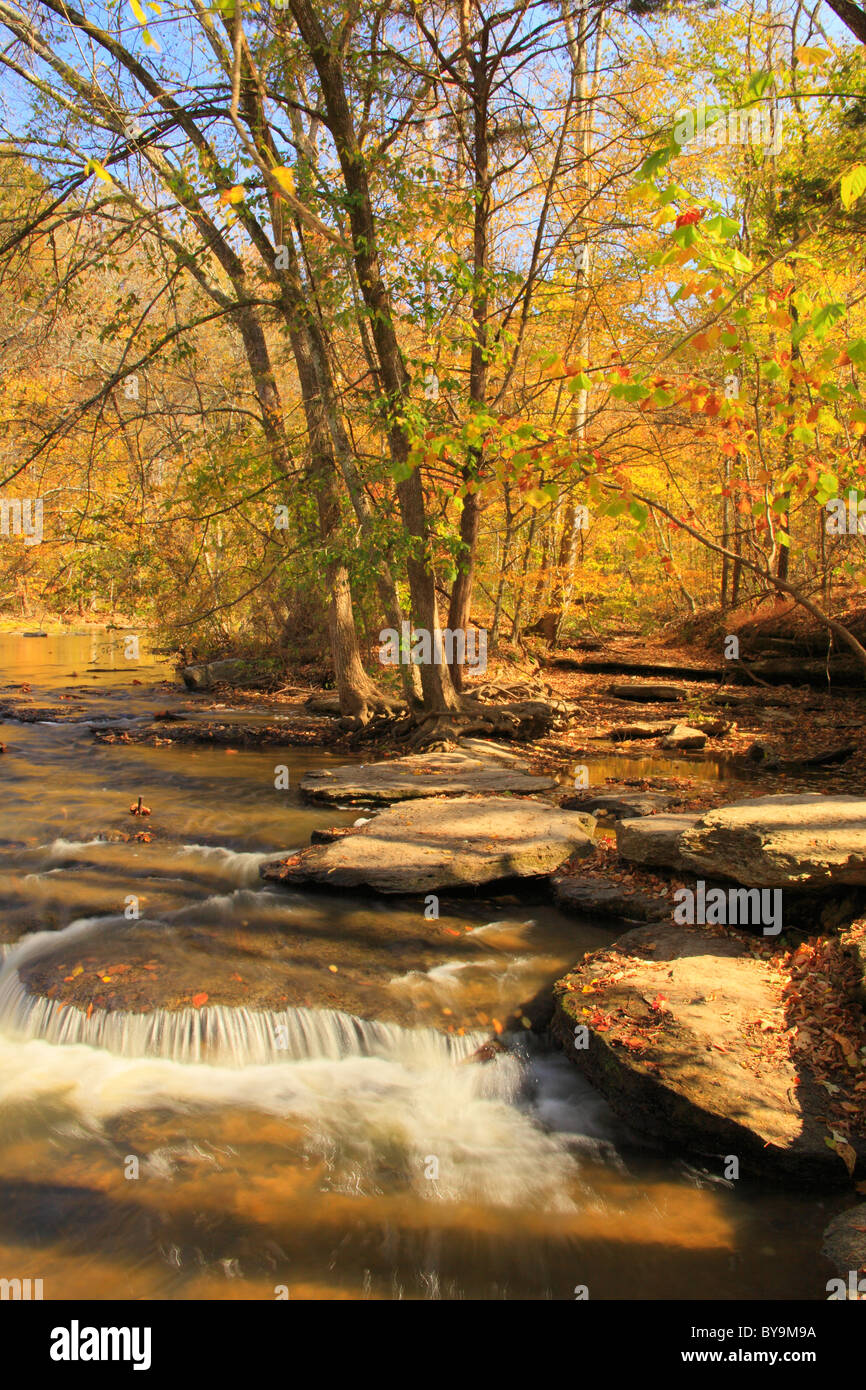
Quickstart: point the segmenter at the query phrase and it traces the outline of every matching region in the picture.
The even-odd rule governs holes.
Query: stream
[[[128,721],[190,700],[143,646],[138,661],[126,660],[122,632],[56,636],[0,635],[0,696],[69,711],[57,722],[3,722],[0,767],[0,1277],[42,1278],[45,1299],[233,1299],[314,1298],[571,1299],[582,1285],[593,1299],[825,1299],[830,1267],[819,1255],[822,1231],[840,1200],[721,1176],[722,1169],[664,1155],[630,1132],[567,1060],[524,1027],[501,1029],[575,962],[619,933],[609,925],[565,917],[534,887],[491,899],[442,896],[438,920],[425,919],[424,904],[263,887],[259,865],[306,845],[314,828],[353,824],[364,812],[305,806],[296,789],[304,771],[350,760],[315,747],[251,750],[167,743],[157,746],[94,743],[93,723]],[[639,763],[609,758],[589,764],[592,783],[618,772],[642,776]],[[498,1031],[507,1048],[485,1064],[465,1060]],[[250,712],[223,709],[218,718],[251,723]],[[289,789],[275,788],[275,766],[289,768]],[[129,815],[140,795],[152,813],[145,819]]]

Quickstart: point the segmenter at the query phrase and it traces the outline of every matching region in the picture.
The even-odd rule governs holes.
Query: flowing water
[[[591,1298],[823,1298],[830,1269],[816,1252],[831,1208],[812,1195],[778,1191],[657,1153],[628,1132],[564,1057],[544,1047],[526,1025],[533,1003],[575,959],[613,938],[610,926],[563,917],[530,889],[493,900],[442,898],[438,920],[424,917],[424,904],[263,888],[259,865],[307,843],[314,827],[353,824],[360,812],[306,807],[295,790],[303,770],[341,760],[316,748],[248,750],[182,745],[99,744],[90,736],[94,723],[133,723],[149,711],[190,702],[154,659],[126,660],[122,633],[56,637],[0,636],[0,704],[13,695],[47,718],[0,726],[0,1050],[0,1277],[42,1278],[45,1298],[572,1298],[585,1285]],[[485,1064],[465,1060],[497,1032],[508,1047]],[[593,781],[634,768],[610,760],[591,766]],[[276,763],[290,768],[289,791],[274,788]],[[152,811],[147,820],[129,816],[140,795]],[[223,709],[220,720],[251,718]]]

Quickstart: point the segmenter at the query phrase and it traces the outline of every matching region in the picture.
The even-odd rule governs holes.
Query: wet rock
[[[670,794],[651,790],[644,790],[624,785],[609,784],[595,789],[587,789],[571,795],[560,803],[562,809],[586,811],[610,819],[617,819],[644,816],[667,809],[674,799]]]
[[[696,729],[711,737],[720,737],[725,735],[730,731],[732,726],[730,721],[719,717],[705,716],[694,716],[689,719],[689,727]]]
[[[669,684],[642,682],[619,683],[611,686],[608,693],[616,698],[647,703],[662,702],[674,702],[685,698],[686,691],[680,686]]]
[[[346,765],[307,773],[300,783],[301,794],[309,801],[331,804],[386,803],[440,796],[458,796],[480,792],[495,793],[527,793],[551,790],[556,784],[553,778],[529,774],[526,763],[511,754],[500,755],[494,744],[485,744],[482,751],[461,750],[414,755],[367,765]]]
[[[630,889],[605,878],[586,879],[574,876],[555,876],[550,880],[554,898],[560,908],[582,915],[640,921],[654,921],[669,916],[672,906],[666,899]]]
[[[683,723],[678,723],[670,734],[662,739],[661,744],[662,748],[682,750],[701,749],[706,745],[707,733]]]
[[[866,797],[808,793],[762,796],[709,811],[683,833],[678,849],[683,863],[705,875],[727,878],[752,887],[814,887],[838,884],[866,884]]]
[[[699,819],[697,815],[663,813],[658,815],[620,820],[616,827],[617,852],[622,857],[641,864],[677,868],[685,868],[685,861],[679,851],[680,838],[686,830],[691,829]]]
[[[385,894],[435,892],[441,889],[469,887],[494,881],[547,875],[574,854],[590,857],[595,851],[590,835],[593,818],[530,799],[495,797],[438,798],[413,801],[388,808],[357,829],[330,844],[314,846],[285,860],[262,867],[261,874],[266,881],[345,888],[358,887]]]
[[[595,953],[555,986],[554,1030],[569,1057],[631,1125],[657,1138],[713,1158],[720,1168],[726,1155],[738,1156],[742,1170],[797,1182],[848,1183],[849,1175],[841,1158],[826,1145],[826,1092],[816,1084],[803,1057],[789,1058],[782,1047],[765,1052],[769,1032],[782,1032],[786,1025],[779,976],[764,959],[754,956],[745,942],[672,925],[658,924],[628,931],[607,951]],[[588,1047],[575,1046],[577,1025],[588,1028]]]
[[[864,1294],[859,1291],[859,1274],[866,1266],[866,1203],[861,1203],[837,1215],[826,1228],[823,1235],[822,1252],[831,1263],[846,1286],[845,1298],[863,1300]],[[853,1270],[854,1278],[850,1277]]]
[[[616,726],[609,731],[608,737],[614,741],[632,741],[660,737],[671,732],[675,726],[675,721],[654,721],[652,722],[637,722]]]
[[[250,663],[237,659],[226,659],[182,667],[181,676],[187,688],[195,690],[208,690],[217,682],[237,682],[250,675]]]
[[[752,691],[735,691],[720,691],[713,694],[709,697],[710,703],[721,706],[734,709],[749,706],[756,702]]]
[[[339,717],[341,713],[339,696],[335,694],[314,694],[304,701],[304,707],[313,713]]]

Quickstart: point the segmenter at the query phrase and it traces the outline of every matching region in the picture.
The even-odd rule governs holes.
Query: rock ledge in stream
[[[466,795],[476,793],[531,793],[551,790],[556,784],[553,778],[529,774],[525,761],[490,744],[483,752],[457,751],[414,755],[365,765],[343,765],[307,773],[300,784],[301,794],[309,801],[331,804],[362,803],[388,803],[423,798]]]
[[[630,683],[617,683],[609,687],[609,694],[619,699],[645,703],[668,702],[676,702],[685,698],[685,689],[677,685],[646,682],[634,682]]]
[[[866,797],[812,793],[762,796],[709,811],[681,835],[676,850],[685,865],[708,876],[726,877],[751,887],[818,887],[833,884],[866,884]]]
[[[625,784],[608,783],[597,787],[574,793],[560,803],[563,809],[579,809],[613,820],[646,816],[667,809],[675,799],[671,793],[639,788]]]
[[[578,812],[566,812],[538,800],[499,797],[438,798],[413,801],[388,808],[357,829],[331,843],[315,845],[281,862],[262,866],[261,874],[265,881],[344,888],[363,888],[384,894],[433,892],[447,888],[469,887],[507,879],[547,875],[573,855],[589,856],[595,853],[589,834],[594,820]]]
[[[700,817],[693,814],[663,814],[639,817],[623,818],[616,826],[616,843],[618,855],[626,859],[643,865],[682,868],[686,865],[680,851],[681,839],[685,831],[693,827]]]
[[[779,975],[743,941],[659,923],[627,932],[606,951],[596,952],[556,985],[553,1028],[569,1057],[625,1119],[637,1129],[706,1156],[737,1155],[743,1169],[784,1180],[841,1184],[850,1181],[844,1163],[827,1145],[828,1127],[817,1118],[826,1112],[826,1092],[815,1084],[802,1057],[792,1061],[776,1042],[786,1025]],[[589,1046],[575,1047],[575,1025],[587,1026]]]
[[[629,888],[603,877],[592,878],[564,875],[551,878],[551,886],[556,904],[564,911],[584,915],[623,920],[652,921],[671,916],[672,905],[667,899]]]

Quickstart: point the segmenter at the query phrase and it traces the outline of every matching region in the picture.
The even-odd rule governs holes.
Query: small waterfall
[[[288,1008],[276,1011],[219,1005],[173,1010],[158,1008],[145,1013],[97,1009],[88,1014],[78,1007],[29,993],[20,979],[17,966],[49,945],[54,948],[61,933],[39,933],[3,953],[0,969],[0,1028],[16,1035],[62,1045],[85,1044],[125,1057],[158,1057],[181,1063],[211,1062],[223,1065],[244,1066],[277,1062],[317,1060],[337,1061],[350,1057],[372,1057],[422,1067],[460,1061],[476,1050],[488,1037],[482,1030],[461,1036],[441,1033],[433,1029],[406,1029],[390,1023],[364,1020],[335,1009]],[[67,936],[82,937],[95,929],[104,919],[87,919],[65,929]]]
[[[236,851],[220,846],[210,846],[194,844],[185,844],[180,851],[181,867],[184,858],[199,859],[201,866],[219,880],[242,886],[253,886],[260,883],[259,869],[264,864],[278,860],[292,852],[291,850],[274,850],[267,852]]]

